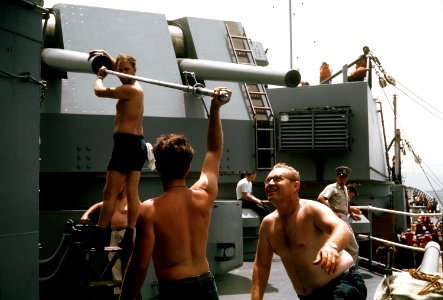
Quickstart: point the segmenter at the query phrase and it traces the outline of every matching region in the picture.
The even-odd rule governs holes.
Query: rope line
[[[407,270],[411,276],[412,277],[419,280],[428,281],[429,283],[428,285],[421,290],[418,294],[419,295],[426,295],[430,293],[442,293],[443,291],[443,284],[438,280],[443,279],[441,276],[428,274],[411,269],[410,269],[408,270]]]

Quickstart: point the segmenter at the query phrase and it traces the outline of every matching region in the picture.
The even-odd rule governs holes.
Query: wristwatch
[[[336,244],[333,242],[329,242],[325,244],[333,248],[338,251],[338,247],[337,244]]]

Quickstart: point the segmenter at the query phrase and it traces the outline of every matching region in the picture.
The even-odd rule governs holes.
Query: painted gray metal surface
[[[351,131],[351,150],[333,153],[317,153],[287,152],[277,151],[277,161],[283,161],[295,166],[300,170],[304,181],[317,181],[316,166],[318,156],[325,156],[324,173],[324,180],[335,181],[335,168],[340,165],[349,165],[352,170],[352,180],[358,180],[367,181],[371,180],[382,181],[387,181],[387,168],[385,159],[382,135],[376,104],[371,95],[366,82],[360,83],[349,83],[341,85],[326,85],[299,87],[292,89],[287,88],[275,89],[269,89],[268,92],[274,112],[277,116],[281,112],[287,112],[297,108],[332,106],[349,106],[352,112],[350,123]],[[277,119],[277,128],[280,120]]]
[[[370,222],[364,215],[360,215],[360,220],[354,220],[353,218],[349,217],[348,216],[349,223],[351,226],[355,234],[364,233],[366,234],[370,232],[370,226],[371,226]]]
[[[240,201],[224,200],[217,200],[213,205],[209,230],[209,234],[207,246],[207,257],[211,257],[210,264],[210,270],[215,274],[222,274],[239,267],[243,264],[243,249],[242,232],[238,229],[242,227],[242,210]]]
[[[181,84],[181,80],[167,22],[164,15],[157,14],[71,5],[60,4],[55,6],[59,13],[57,22],[61,24],[62,35],[64,49],[81,52],[88,52],[93,49],[106,49],[114,58],[120,53],[134,56],[137,60],[137,75],[144,77]],[[88,114],[115,115],[115,100],[97,98],[93,93],[94,75],[68,72],[68,79],[63,79],[60,94],[50,95],[50,101],[61,101],[60,111],[46,111],[73,114]],[[185,117],[185,106],[182,92],[152,85],[143,85],[145,93],[145,116],[158,116]],[[105,80],[106,86],[115,86],[121,84],[116,77],[108,76]]]
[[[106,169],[112,148],[112,133],[114,116],[58,114],[41,114],[41,172],[102,172]],[[206,152],[206,141],[207,119],[195,118],[164,118],[144,117],[144,133],[146,141],[153,144],[158,136],[172,132],[186,134],[190,140],[195,150],[195,154],[190,171],[199,172]],[[221,164],[221,172],[236,172],[250,168],[254,161],[254,133],[252,122],[244,122],[237,120],[222,120],[225,134],[224,153]],[[143,173],[155,173],[145,166]]]
[[[226,35],[226,30],[224,21],[218,20],[211,20],[199,18],[188,17],[179,19],[173,21],[173,23],[180,27],[183,31],[185,38],[188,42],[187,52],[190,58],[198,59],[211,60],[223,62],[235,62],[233,54],[229,48],[229,42]],[[218,86],[224,86],[230,88],[233,93],[230,104],[223,108],[223,110],[228,118],[233,119],[246,120],[250,120],[249,106],[241,83],[225,82],[206,80],[205,84],[207,88],[214,88]],[[209,105],[208,99],[204,101]]]
[[[27,73],[33,76],[36,80],[40,80],[41,13],[3,1],[0,5],[0,38],[1,42],[0,69],[12,75],[11,77],[2,72],[0,78],[0,88],[1,92],[0,103],[0,118],[2,122],[0,129],[0,138],[2,142],[0,154],[0,189],[2,193],[0,204],[2,215],[0,219],[0,247],[1,251],[0,262],[0,299],[38,299],[38,247],[39,237],[38,226],[39,222],[38,215],[39,147],[39,119],[40,85],[30,80],[23,80],[16,77]]]

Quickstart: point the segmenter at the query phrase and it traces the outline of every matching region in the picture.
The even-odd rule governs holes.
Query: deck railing
[[[389,246],[393,246],[412,250],[418,252],[425,252],[425,249],[417,247],[405,245],[403,244],[387,240],[372,236],[372,212],[379,212],[390,213],[398,215],[404,215],[414,217],[426,216],[427,217],[436,217],[443,218],[443,213],[416,213],[399,211],[381,208],[375,207],[369,205],[367,206],[352,206],[363,210],[368,210],[368,219],[371,225],[369,228],[369,235],[359,234],[358,233],[358,237],[365,238],[369,239],[369,255],[368,262],[370,267],[374,266],[372,255],[373,248],[372,247],[372,241],[376,241],[380,242]],[[443,251],[440,251],[440,258],[443,258]]]

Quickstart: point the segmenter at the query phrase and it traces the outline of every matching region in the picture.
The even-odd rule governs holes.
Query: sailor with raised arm
[[[144,201],[140,208],[137,224],[137,233],[134,250],[123,281],[121,299],[134,299],[139,292],[145,278],[151,258],[153,259],[156,276],[159,281],[159,299],[218,299],[217,288],[206,257],[206,251],[212,206],[218,193],[218,179],[223,146],[223,134],[220,116],[220,107],[229,101],[231,92],[228,88],[216,88],[211,104],[207,137],[207,150],[199,178],[190,188],[186,184],[186,176],[189,172],[194,151],[186,136],[179,134],[173,134],[163,135],[158,138],[153,149],[156,167],[163,185],[164,193],[158,197]],[[218,98],[222,93],[228,95],[227,99],[222,101]]]

